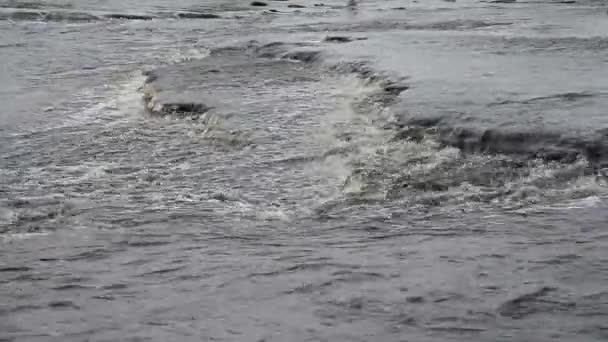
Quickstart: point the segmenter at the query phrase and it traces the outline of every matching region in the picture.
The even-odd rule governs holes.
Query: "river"
[[[348,0],[275,0],[255,6],[244,0],[106,0],[0,1],[0,306],[0,341],[537,341],[604,341],[608,340],[608,19],[605,1]]]

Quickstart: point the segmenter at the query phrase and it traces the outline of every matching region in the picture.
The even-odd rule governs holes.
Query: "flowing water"
[[[265,7],[238,0],[113,0],[1,1],[0,6],[0,315],[0,341],[606,341],[608,337],[608,19],[605,1],[359,0],[269,1]]]

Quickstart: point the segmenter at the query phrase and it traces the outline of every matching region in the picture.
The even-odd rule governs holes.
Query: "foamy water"
[[[55,2],[0,2],[0,118],[0,341],[144,340],[149,341],[605,341],[607,316],[606,151],[606,38],[602,29],[606,11],[601,1],[488,3],[475,1],[324,1],[270,1],[267,6],[250,6],[250,1],[74,1]]]

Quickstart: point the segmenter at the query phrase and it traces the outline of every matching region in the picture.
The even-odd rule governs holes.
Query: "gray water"
[[[248,1],[140,0],[4,1],[0,1],[0,300],[0,341],[606,341],[608,337],[608,118],[608,17],[604,1],[518,1],[514,2],[374,0],[348,1],[269,1],[267,7],[251,7]]]

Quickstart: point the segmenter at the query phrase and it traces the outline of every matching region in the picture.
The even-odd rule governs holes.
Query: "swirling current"
[[[0,0],[0,311],[0,341],[604,341],[608,340],[608,17],[605,1],[348,0],[205,0],[84,0],[32,1]]]

